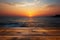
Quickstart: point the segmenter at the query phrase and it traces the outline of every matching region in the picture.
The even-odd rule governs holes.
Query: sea
[[[0,27],[60,27],[60,17],[30,17],[32,18],[28,17],[0,17]]]
[[[0,40],[60,40],[60,17],[8,17],[4,16],[6,17],[0,17]]]

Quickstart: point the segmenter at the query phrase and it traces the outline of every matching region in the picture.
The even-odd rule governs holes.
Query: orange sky
[[[0,12],[0,17],[1,15],[6,16],[52,16],[58,14],[60,14],[60,6],[56,4],[42,4],[41,6],[41,2],[40,4],[37,0],[37,2],[27,3],[29,2],[23,3],[6,3],[0,2],[0,6],[1,4],[0,9],[1,7]]]

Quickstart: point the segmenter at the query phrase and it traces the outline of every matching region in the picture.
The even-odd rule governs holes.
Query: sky
[[[60,14],[60,0],[0,0],[0,16],[52,16]]]

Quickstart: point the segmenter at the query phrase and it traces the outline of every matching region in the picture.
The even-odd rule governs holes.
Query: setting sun
[[[27,13],[25,13],[27,17],[32,17],[36,16],[36,15],[35,11],[36,12],[33,8],[32,10],[30,9],[26,10],[28,11],[24,11]]]
[[[34,15],[30,14],[27,16],[31,17]]]
[[[27,15],[28,17],[32,17],[33,16],[33,12],[29,11]]]

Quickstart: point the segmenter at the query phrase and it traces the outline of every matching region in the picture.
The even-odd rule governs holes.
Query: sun
[[[33,17],[34,16],[34,12],[32,10],[28,10],[30,11],[27,11],[27,16],[29,17]]]
[[[31,12],[27,12],[27,16],[29,17],[33,17],[33,13]]]
[[[30,13],[29,12],[28,17],[32,17],[34,16]]]

